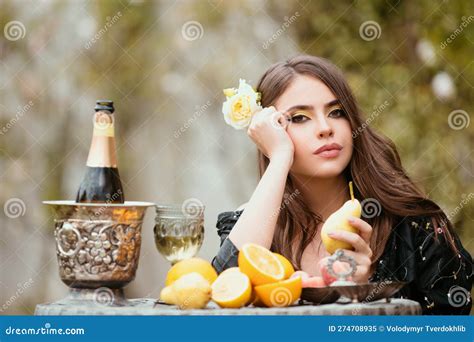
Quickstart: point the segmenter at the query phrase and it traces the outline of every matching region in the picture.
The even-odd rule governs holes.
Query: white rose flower
[[[237,129],[242,129],[248,127],[253,116],[257,111],[261,110],[260,102],[260,94],[255,91],[244,79],[240,79],[239,83],[239,87],[237,90],[232,88],[224,89],[224,93],[228,99],[223,104],[222,110],[226,123]]]

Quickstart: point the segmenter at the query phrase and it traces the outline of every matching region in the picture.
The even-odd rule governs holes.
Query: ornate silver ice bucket
[[[112,288],[121,288],[134,279],[138,264],[141,242],[141,229],[146,209],[154,203],[140,202],[126,202],[122,204],[90,203],[77,203],[73,201],[46,201],[42,203],[52,206],[54,213],[56,249],[59,267],[60,277],[65,284],[72,288],[98,288],[102,286]]]

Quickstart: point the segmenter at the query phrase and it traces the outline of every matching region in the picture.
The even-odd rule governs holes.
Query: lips
[[[331,151],[335,150],[339,151],[342,150],[342,146],[336,143],[331,143],[333,144],[327,144],[320,147],[320,148],[313,152],[313,154],[319,154],[326,151]]]

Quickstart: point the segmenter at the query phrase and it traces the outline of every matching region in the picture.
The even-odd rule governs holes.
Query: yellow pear
[[[160,294],[160,299],[167,304],[177,305],[179,309],[202,309],[206,307],[211,298],[212,289],[208,280],[203,277],[200,273],[195,272],[191,272],[180,277],[170,285],[163,288]]]
[[[352,244],[334,239],[328,236],[329,233],[340,230],[358,233],[358,229],[351,226],[347,219],[352,216],[360,218],[362,209],[359,201],[354,198],[352,182],[349,182],[351,200],[347,201],[342,207],[330,215],[322,226],[321,233],[321,239],[328,253],[333,254],[338,249],[353,249]]]
[[[172,305],[176,304],[176,300],[174,292],[172,288],[172,286],[165,286],[167,287],[163,288],[160,294],[160,299],[167,304],[172,304]]]
[[[202,309],[206,307],[211,298],[212,291],[210,283],[199,273],[192,272],[181,277],[172,284],[172,290],[174,295],[171,299],[177,305],[179,309]]]

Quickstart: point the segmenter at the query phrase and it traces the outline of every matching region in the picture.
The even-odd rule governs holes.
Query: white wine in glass
[[[199,251],[202,245],[204,237],[204,206],[200,206],[194,205],[193,209],[189,211],[189,208],[183,209],[183,206],[157,206],[156,209],[157,214],[154,232],[155,243],[158,250],[172,265],[182,260],[194,257]]]

